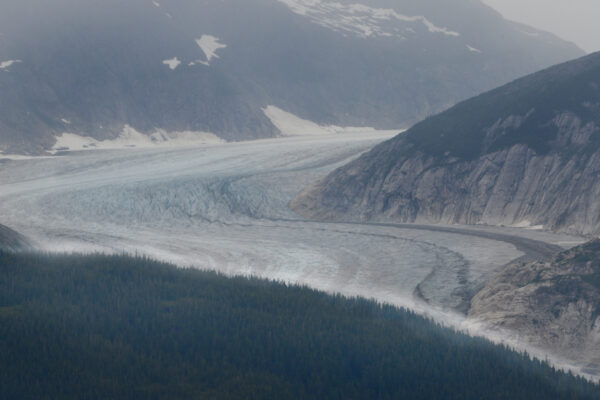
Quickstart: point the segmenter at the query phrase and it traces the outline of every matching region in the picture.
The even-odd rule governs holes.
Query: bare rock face
[[[505,268],[497,277],[492,280],[473,298],[469,315],[470,323],[486,330],[507,332],[517,339],[550,351],[562,357],[580,362],[589,373],[600,374],[600,239],[588,243],[559,254],[548,262],[514,263]]]
[[[568,157],[558,153],[540,154],[523,144],[516,144],[506,149],[485,155],[475,160],[438,163],[434,158],[418,153],[392,166],[383,175],[362,169],[360,163],[351,164],[347,169],[340,170],[298,196],[290,205],[296,212],[313,218],[328,219],[395,220],[403,222],[508,225],[542,225],[548,229],[569,231],[574,233],[589,234],[600,232],[600,169],[600,151],[589,154],[575,153]],[[580,119],[570,115],[561,115],[561,119],[567,121],[576,127],[562,133],[562,140],[571,142],[580,141],[584,145],[589,144],[589,135],[600,134],[600,129],[592,124],[580,127]],[[326,204],[327,199],[335,200]]]
[[[448,111],[426,120],[393,139],[378,146],[358,159],[339,169],[297,196],[291,203],[292,210],[309,218],[340,220],[390,220],[400,222],[508,225],[542,225],[546,228],[582,234],[600,234],[600,83],[600,53],[529,76],[460,104]]]
[[[0,251],[16,251],[31,250],[33,247],[29,240],[22,235],[11,229],[5,226],[0,225]]]

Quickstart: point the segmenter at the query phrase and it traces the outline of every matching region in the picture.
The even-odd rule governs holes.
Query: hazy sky
[[[483,2],[493,7],[509,19],[527,24],[556,34],[564,39],[574,42],[585,51],[591,52],[600,50],[600,0],[483,0]]]

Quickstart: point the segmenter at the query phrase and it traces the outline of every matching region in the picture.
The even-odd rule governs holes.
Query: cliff
[[[539,72],[459,104],[445,112],[429,118],[337,170],[300,194],[291,203],[292,210],[309,218],[337,220],[390,220],[402,222],[513,225],[542,225],[549,229],[585,234],[594,234],[600,232],[600,148],[600,52],[592,55]]]

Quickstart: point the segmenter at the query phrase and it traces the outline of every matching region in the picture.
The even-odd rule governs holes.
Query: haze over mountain
[[[600,26],[597,22],[600,14],[600,3],[592,0],[571,0],[567,2],[560,0],[481,0],[500,12],[508,19],[519,22],[551,32],[564,39],[572,41],[589,53],[600,50],[600,42],[598,38],[600,34]]]
[[[110,139],[115,147],[168,142],[239,140],[287,134],[285,122],[291,118],[288,112],[324,125],[402,128],[470,96],[539,69],[581,55],[582,51],[572,44],[526,26],[504,20],[496,11],[476,1],[407,0],[321,1],[295,0],[129,0],[52,0],[4,0],[0,6],[0,152],[38,154],[45,151],[110,146],[98,141]]]
[[[358,159],[335,171],[292,201],[292,207],[298,213],[313,218],[332,219],[389,220],[411,222],[537,226],[583,234],[597,234],[600,230],[600,205],[597,200],[600,191],[600,52],[544,70],[464,102],[436,116],[426,119],[405,133],[379,145]]]

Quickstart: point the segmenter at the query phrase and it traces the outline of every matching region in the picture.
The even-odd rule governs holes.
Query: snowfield
[[[369,127],[344,127],[332,125],[320,125],[312,121],[301,118],[291,113],[285,111],[273,105],[269,105],[263,109],[264,114],[280,131],[283,136],[296,136],[319,135],[323,135],[339,133],[361,133],[366,134],[376,132],[375,128]],[[405,130],[396,130],[394,131],[388,131],[390,134],[402,132]]]
[[[212,58],[219,58],[216,52],[220,49],[226,48],[228,46],[225,44],[219,43],[219,38],[215,37],[211,35],[202,35],[200,39],[196,39],[197,44],[205,54],[206,61],[199,60],[196,62],[209,66]]]
[[[405,37],[405,33],[415,33],[414,29],[409,26],[404,26],[404,32],[399,30],[397,23],[419,24],[423,25],[429,33],[440,34],[457,37],[461,34],[443,27],[438,27],[424,16],[410,16],[401,14],[390,8],[373,8],[359,3],[347,4],[338,2],[317,0],[278,0],[286,5],[295,13],[309,18],[315,23],[326,28],[345,34],[352,34],[360,37],[387,36]]]
[[[110,140],[97,140],[91,137],[83,136],[71,133],[64,133],[56,138],[56,142],[51,151],[54,155],[59,152],[107,149],[142,148],[165,147],[173,147],[192,146],[200,144],[215,143],[223,143],[224,140],[209,132],[191,131],[173,132],[157,129],[152,133],[147,135],[137,131],[129,125],[125,125],[122,132],[117,138]]]

